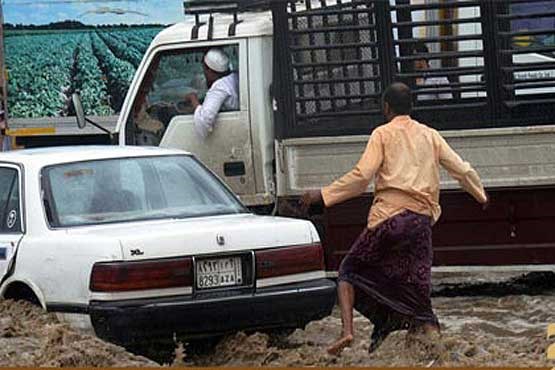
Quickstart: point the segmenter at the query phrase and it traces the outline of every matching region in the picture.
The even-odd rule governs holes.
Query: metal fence
[[[184,2],[186,12],[195,16],[198,26],[202,25],[199,14],[209,14],[209,30],[214,12],[234,13],[234,20],[229,29],[230,36],[234,35],[242,11],[271,9],[274,23],[274,55],[272,92],[277,104],[275,112],[277,136],[281,138],[290,137],[366,134],[371,128],[383,123],[380,98],[385,87],[395,81],[404,81],[413,88],[415,99],[414,117],[438,129],[458,129],[555,124],[555,0],[388,0],[188,0]]]
[[[384,88],[393,81],[404,81],[412,87],[415,95],[414,117],[439,129],[458,129],[555,123],[555,0],[510,0],[506,1],[484,0],[438,1],[415,4],[407,0],[358,0],[348,1],[334,0],[308,1],[276,1],[272,5],[275,28],[275,93],[278,103],[278,136],[283,137],[359,134],[366,133],[384,120],[380,112],[380,96]]]

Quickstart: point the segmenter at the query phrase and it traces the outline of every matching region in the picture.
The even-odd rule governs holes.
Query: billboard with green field
[[[120,110],[132,77],[153,37],[163,28],[183,19],[181,0],[109,0],[6,0],[2,2],[4,43],[4,59],[7,76],[8,113],[10,118],[24,118],[61,117],[72,115],[71,96],[73,92],[80,92],[85,114],[92,116],[108,116],[117,114]]]

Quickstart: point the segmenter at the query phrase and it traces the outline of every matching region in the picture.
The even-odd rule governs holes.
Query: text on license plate
[[[198,260],[196,263],[196,282],[197,288],[202,289],[220,287],[240,285],[243,283],[241,257],[228,257],[226,258],[219,258]]]

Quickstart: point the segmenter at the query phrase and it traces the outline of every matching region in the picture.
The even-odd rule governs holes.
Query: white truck
[[[458,185],[443,175],[441,203],[445,212],[434,233],[435,265],[441,268],[464,265],[479,268],[496,266],[552,270],[555,263],[555,189],[555,42],[555,1],[507,1],[473,0],[442,2],[394,0],[388,2],[371,0],[265,1],[192,0],[185,3],[187,20],[165,29],[155,37],[137,70],[125,100],[116,129],[120,145],[157,145],[191,151],[228,183],[247,205],[261,212],[295,216],[294,203],[306,189],[320,188],[354,166],[373,128],[385,121],[381,114],[380,94],[389,83],[399,79],[411,85],[416,97],[415,118],[438,129],[453,147],[477,168],[492,199],[491,207],[485,214],[458,189]],[[201,59],[206,51],[216,46],[227,51],[239,76],[240,108],[219,113],[215,130],[204,142],[194,134],[192,111],[181,102],[184,94],[194,89],[202,96],[203,91]],[[333,274],[346,250],[365,224],[367,208],[371,200],[371,187],[365,196],[313,215],[324,243],[328,271]],[[448,83],[419,85],[419,78],[447,77]],[[424,41],[431,52],[415,54],[411,45]],[[425,100],[418,96],[448,92],[449,98]],[[430,60],[428,70],[416,70],[414,60]],[[540,28],[522,26],[523,21],[540,24]]]

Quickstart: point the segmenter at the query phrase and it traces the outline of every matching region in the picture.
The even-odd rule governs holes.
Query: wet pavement
[[[375,353],[368,354],[369,336],[372,326],[363,316],[355,315],[356,337],[354,347],[348,349],[339,357],[328,356],[324,349],[339,335],[341,326],[338,309],[331,317],[309,324],[305,331],[298,330],[282,342],[272,343],[267,336],[260,334],[250,336],[236,335],[221,342],[211,354],[192,358],[191,362],[198,365],[303,366],[526,366],[551,366],[555,363],[547,361],[546,352],[548,344],[546,337],[547,324],[555,321],[555,273],[533,273],[523,276],[512,273],[473,273],[469,274],[434,274],[434,292],[433,305],[442,325],[442,338],[434,343],[421,343],[411,349],[406,349],[405,332],[393,333]]]

